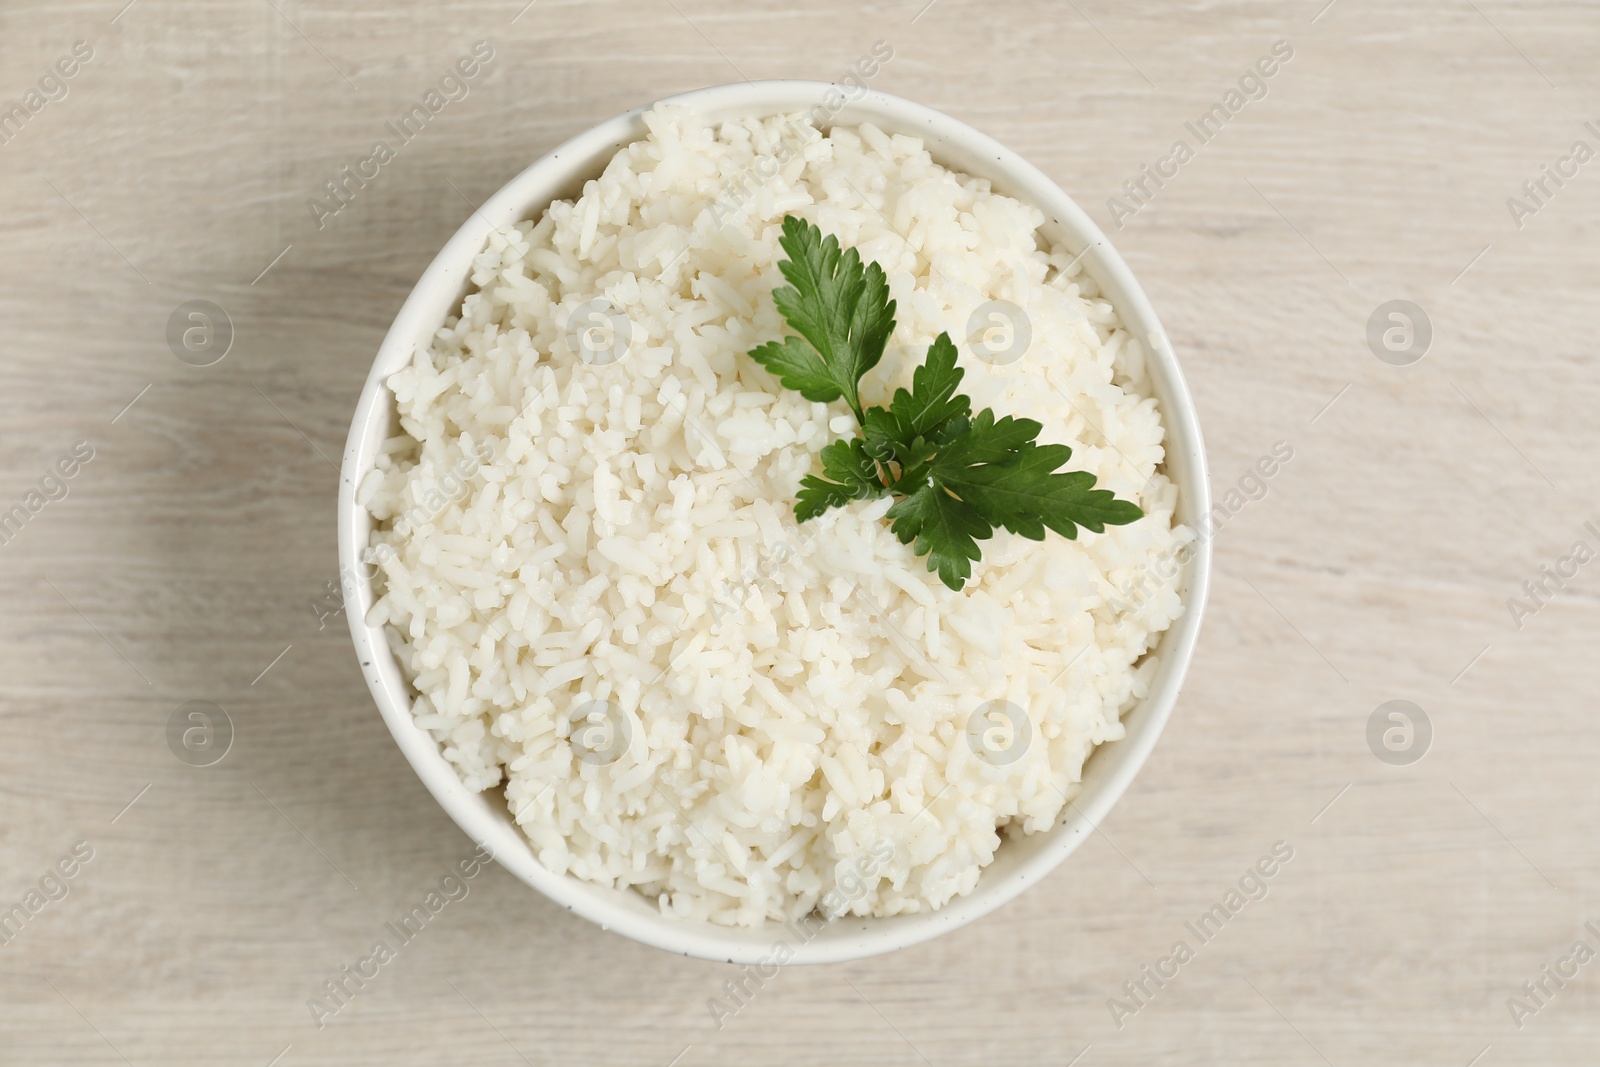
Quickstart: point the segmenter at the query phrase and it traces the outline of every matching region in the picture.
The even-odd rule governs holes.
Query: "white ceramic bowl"
[[[664,915],[641,894],[600,886],[543,869],[498,792],[475,794],[464,787],[432,738],[412,721],[412,694],[380,629],[364,621],[375,597],[359,560],[373,525],[354,497],[364,475],[373,468],[378,447],[397,427],[394,402],[384,379],[408,362],[417,345],[425,345],[467,292],[470,265],[492,230],[541,213],[552,200],[575,196],[621,147],[646,135],[641,109],[617,116],[571,139],[518,175],[468,218],[426,270],[397,316],[378,354],[357,407],[344,456],[339,499],[339,548],[350,626],[364,675],[387,725],[424,784],[457,824],[514,875],[573,912],[638,941],[692,957],[751,964],[769,956],[777,939],[799,940],[776,923],[754,929],[729,928]],[[1093,246],[1081,262],[1150,354],[1148,364],[1166,427],[1166,470],[1179,488],[1178,520],[1191,523],[1211,509],[1202,442],[1191,397],[1155,312],[1124,262],[1084,211],[1035,167],[990,138],[935,110],[879,92],[859,92],[836,108],[840,90],[820,82],[771,81],[718,86],[669,98],[715,119],[809,111],[826,101],[831,125],[872,123],[885,130],[921,137],[939,164],[990,180],[995,190],[1035,205],[1048,217],[1043,231],[1075,254]],[[795,962],[841,961],[874,955],[923,941],[982,916],[1014,897],[1054,868],[1098,825],[1144,763],[1172,710],[1196,641],[1208,584],[1210,552],[1206,542],[1186,566],[1181,587],[1187,611],[1162,637],[1155,651],[1161,661],[1146,698],[1125,715],[1126,737],[1098,748],[1085,766],[1082,792],[1060,825],[1003,845],[973,891],[937,911],[882,919],[841,918],[795,951]]]

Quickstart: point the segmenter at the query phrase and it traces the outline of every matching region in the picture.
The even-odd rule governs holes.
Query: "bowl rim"
[[[1097,827],[1143,766],[1170,716],[1196,645],[1209,588],[1211,540],[1203,535],[1181,573],[1185,611],[1158,639],[1159,664],[1146,696],[1123,715],[1125,737],[1098,745],[1085,764],[1082,790],[1057,825],[1022,840],[1041,839],[1005,878],[986,867],[975,889],[936,910],[886,918],[841,917],[813,937],[801,937],[790,923],[738,928],[663,915],[639,893],[589,883],[541,866],[526,838],[511,819],[496,788],[481,794],[468,791],[427,731],[414,724],[412,698],[382,628],[365,623],[374,597],[361,558],[372,524],[355,496],[371,465],[375,421],[392,425],[393,400],[384,379],[410,358],[418,340],[430,338],[466,289],[472,261],[494,227],[539,213],[565,189],[599,172],[592,164],[644,135],[643,115],[658,104],[681,104],[720,119],[804,112],[836,96],[844,102],[828,111],[826,126],[874,122],[890,133],[903,132],[940,142],[935,162],[973,174],[972,163],[1000,190],[1043,210],[1054,239],[1077,238],[1085,268],[1113,305],[1124,328],[1144,341],[1166,433],[1163,467],[1171,473],[1177,456],[1178,513],[1191,525],[1212,509],[1205,453],[1194,404],[1170,341],[1137,279],[1094,221],[1042,171],[992,138],[928,106],[875,90],[848,91],[834,83],[802,80],[727,83],[669,96],[614,116],[565,141],[515,176],[471,213],[422,273],[381,344],[356,407],[342,462],[338,507],[338,556],[348,624],[367,685],[397,745],[430,793],[457,825],[516,877],[575,914],[642,943],[687,956],[728,963],[771,964],[779,942],[797,942],[781,963],[843,962],[914,945],[987,915],[1045,877]],[[621,899],[623,893],[647,905],[646,911]]]

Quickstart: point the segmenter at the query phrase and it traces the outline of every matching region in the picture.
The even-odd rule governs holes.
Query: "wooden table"
[[[1600,164],[1571,158],[1574,140],[1600,150],[1595,5],[1468,0],[1118,5],[1107,0],[789,5],[710,0],[617,3],[493,0],[374,5],[350,1],[11,0],[0,12],[0,101],[23,104],[0,143],[0,383],[5,395],[0,513],[23,507],[1,543],[0,907],[41,905],[0,948],[0,1064],[39,1064],[812,1064],[1593,1064],[1600,1032],[1600,964],[1570,957],[1575,940],[1600,950],[1600,733],[1595,724],[1600,565],[1571,556],[1574,541],[1600,551],[1594,339]],[[371,704],[335,604],[335,461],[372,354],[414,279],[475,202],[562,139],[630,106],[691,87],[743,78],[842,78],[881,40],[894,51],[869,84],[945,109],[1037,162],[1106,226],[1166,320],[1201,408],[1217,492],[1250,488],[1217,536],[1214,597],[1187,691],[1155,756],[1097,836],[1047,881],[995,915],[929,944],[849,966],[785,970],[719,1031],[705,1006],[736,969],[672,957],[588,926],[492,868],[319,1030],[306,1003],[472,849],[402,760]],[[334,215],[307,206],[482,39],[494,58]],[[192,700],[225,708],[234,736],[221,762],[193,767],[173,757],[168,724]],[[1189,929],[1280,841],[1294,852],[1253,900],[1204,944]],[[185,363],[166,339],[177,309],[194,300],[223,308],[233,334],[198,319]],[[1413,701],[1432,726],[1427,744],[1382,712],[1373,749],[1368,721],[1389,700]],[[1394,299],[1420,307],[1432,339],[1419,362],[1420,324],[1373,315]],[[1143,976],[1182,939],[1193,955],[1160,987]],[[1246,479],[1280,440],[1294,455],[1269,481]],[[1135,203],[1123,189],[1148,165],[1171,175]],[[1246,78],[1281,40],[1293,54],[1270,77]],[[1569,573],[1536,600],[1523,590],[1546,566]]]

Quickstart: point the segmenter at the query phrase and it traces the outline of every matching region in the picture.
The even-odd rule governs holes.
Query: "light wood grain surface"
[[[1451,0],[1152,3],[943,0],[809,6],[727,0],[359,2],[355,0],[9,0],[0,9],[0,99],[9,111],[81,40],[94,54],[0,149],[0,512],[21,503],[80,441],[94,454],[0,551],[0,910],[22,901],[79,841],[94,854],[0,951],[0,1064],[446,1064],[1165,1064],[1594,1064],[1600,1039],[1600,961],[1559,985],[1541,975],[1581,939],[1600,950],[1600,737],[1594,705],[1600,561],[1587,563],[1543,608],[1516,621],[1506,603],[1600,524],[1595,339],[1600,162],[1589,162],[1517,222],[1506,202],[1600,125],[1595,4]],[[405,765],[370,702],[341,617],[318,618],[335,565],[335,469],[353,404],[381,337],[417,275],[476,202],[559,141],[623,109],[687,88],[747,78],[839,78],[880,39],[895,53],[870,84],[950,112],[1021,151],[1112,228],[1106,200],[1157,160],[1279,40],[1294,57],[1113,236],[1166,321],[1197,399],[1219,495],[1281,440],[1294,456],[1217,534],[1213,601],[1186,692],[1155,755],[1102,830],[1050,878],[995,915],[923,946],[847,966],[784,970],[719,1031],[705,1006],[737,969],[675,958],[588,926],[492,868],[321,1030],[305,1004],[472,849]],[[321,230],[306,203],[481,39],[496,58]],[[209,368],[179,362],[165,339],[173,309],[192,299],[220,304],[234,324],[231,351]],[[197,699],[224,707],[236,733],[226,758],[203,769],[176,760],[165,739],[175,709]],[[1373,310],[1401,298],[1426,311],[1433,341],[1420,363],[1387,365],[1365,340]],[[1366,741],[1373,710],[1397,698],[1424,708],[1434,736],[1420,763],[1386,764]],[[1203,945],[1187,929],[1280,840],[1294,849],[1268,891]],[[1195,956],[1131,1016],[1107,1005],[1181,939]],[[1519,1020],[1507,1004],[1528,980],[1547,987]]]

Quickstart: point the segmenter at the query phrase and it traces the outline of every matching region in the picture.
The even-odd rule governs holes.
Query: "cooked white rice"
[[[1171,521],[1176,489],[1161,471],[1163,430],[1140,348],[1064,247],[1040,247],[1041,212],[933,163],[920,140],[864,126],[819,133],[797,115],[714,125],[680,109],[648,113],[649,137],[622,149],[580,196],[491,239],[475,261],[474,291],[411,365],[390,377],[404,434],[389,442],[359,496],[379,524],[373,538],[382,594],[372,610],[416,690],[415,714],[473,790],[500,787],[543,866],[597,882],[637,888],[670,914],[739,926],[806,914],[852,871],[872,872],[846,902],[852,914],[884,916],[935,908],[972,889],[1006,833],[1043,831],[1060,819],[1093,746],[1123,736],[1120,716],[1144,694],[1156,658],[1144,654],[1183,609],[1174,587],[1122,598],[1123,586],[1193,537]],[[1026,357],[995,367],[963,346],[964,388],[979,406],[1043,422],[1043,438],[1073,446],[1071,463],[1147,512],[1134,525],[1034,542],[997,532],[963,592],[949,591],[882,518],[891,500],[859,502],[797,527],[791,512],[799,483],[827,441],[856,431],[845,406],[813,403],[783,388],[745,353],[786,330],[772,303],[782,215],[796,212],[884,267],[899,310],[889,353],[861,390],[866,403],[886,403],[941,330],[962,342],[972,310],[992,299],[1020,305],[1033,327]],[[625,355],[601,365],[571,349],[569,316],[598,299],[625,315]],[[969,717],[996,699],[1023,709],[1029,724],[1004,759],[988,759],[969,739]],[[573,745],[573,717],[610,705],[619,743]]]

